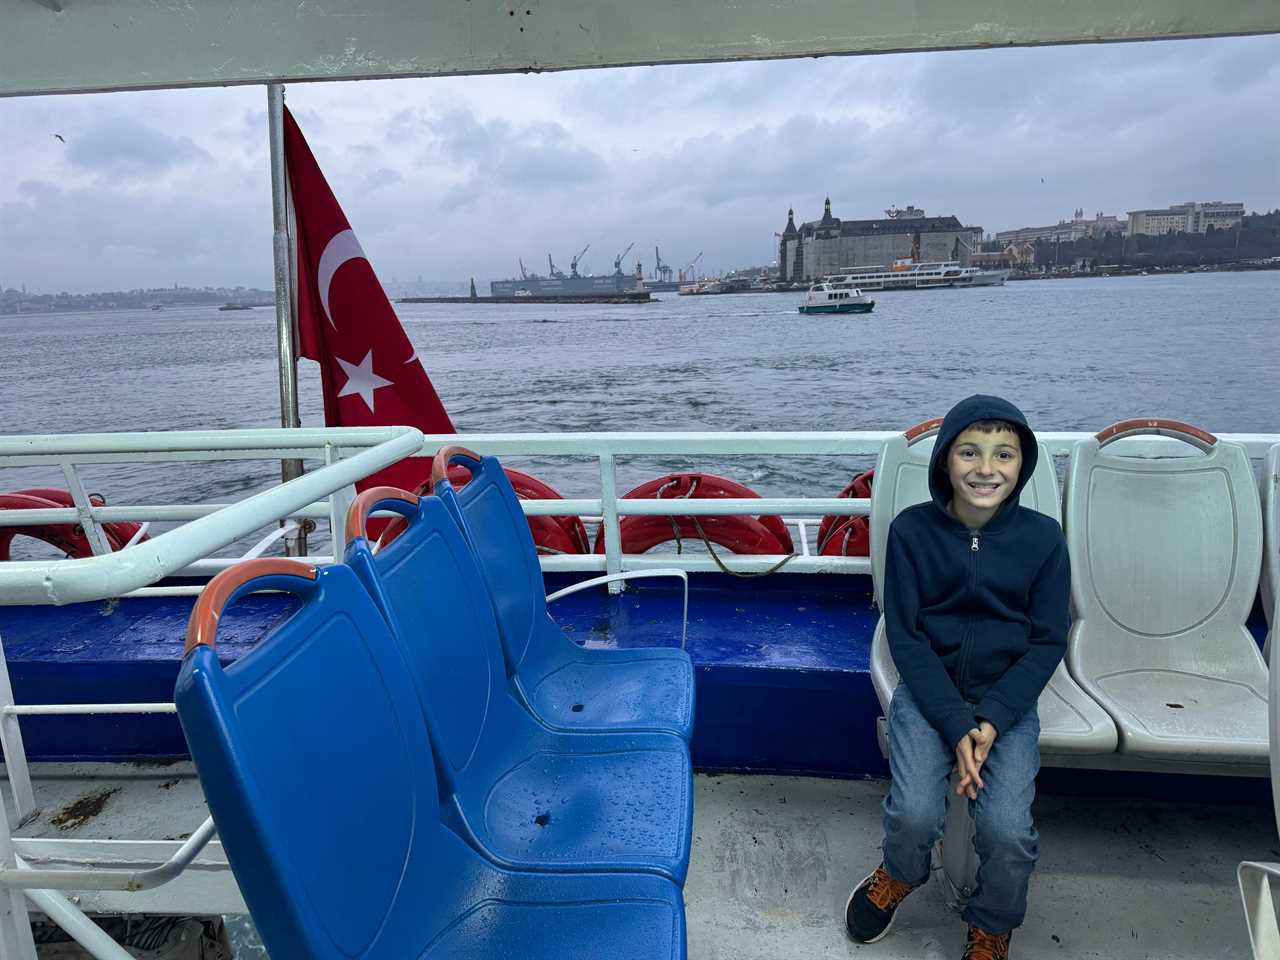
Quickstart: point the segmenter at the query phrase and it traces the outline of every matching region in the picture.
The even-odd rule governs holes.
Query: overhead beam
[[[1280,4],[1273,0],[1123,0],[589,0],[199,0],[0,0],[0,96],[239,84],[553,70],[628,65],[1240,35],[1280,32]]]

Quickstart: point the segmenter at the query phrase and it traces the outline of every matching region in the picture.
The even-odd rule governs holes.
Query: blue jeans
[[[1038,837],[1030,812],[1040,760],[1038,748],[1039,718],[1034,708],[1010,729],[1000,732],[980,774],[986,786],[969,806],[976,826],[975,847],[979,860],[976,891],[961,914],[967,923],[997,934],[1020,926],[1025,916],[1029,880],[1039,856]],[[947,780],[956,762],[954,750],[923,716],[904,683],[894,690],[889,717],[891,788],[883,803],[885,837],[883,849],[886,870],[897,880],[916,885],[928,881],[932,849],[943,833],[947,804],[952,801],[968,802],[951,794]]]

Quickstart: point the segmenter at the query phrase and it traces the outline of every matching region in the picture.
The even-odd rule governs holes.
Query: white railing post
[[[607,575],[614,575],[621,572],[622,551],[618,512],[616,477],[616,463],[612,453],[600,453],[599,458],[602,497],[602,523],[604,531],[606,570]],[[620,581],[611,581],[608,585],[608,589],[611,594],[619,594],[624,588],[624,583]]]
[[[3,754],[5,769],[13,793],[16,813],[16,822],[20,825],[28,820],[35,812],[34,795],[21,732],[19,718],[6,709],[15,705],[2,639],[0,637],[0,750]]]
[[[0,957],[4,960],[37,960],[24,891],[18,888],[0,889]],[[8,814],[2,791],[0,791],[0,869],[8,870],[17,869],[18,865],[10,831]]]
[[[329,498],[329,520],[332,545],[332,554],[336,562],[341,562],[346,547],[345,532],[345,518],[355,494],[354,484],[332,492]],[[331,465],[341,460],[341,449],[332,444],[327,444],[324,449],[325,465]]]
[[[112,552],[100,525],[96,521],[92,503],[84,488],[74,464],[71,460],[63,460],[62,467],[68,488],[79,513],[80,524],[95,555],[104,555]]]

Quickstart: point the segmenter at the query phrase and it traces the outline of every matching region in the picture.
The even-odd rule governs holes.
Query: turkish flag
[[[456,430],[290,111],[284,110],[284,145],[287,175],[295,223],[298,347],[300,355],[320,363],[326,426],[410,425],[428,433],[452,433]],[[408,459],[387,468],[357,484],[359,488],[388,484],[412,491],[429,476],[430,460]]]

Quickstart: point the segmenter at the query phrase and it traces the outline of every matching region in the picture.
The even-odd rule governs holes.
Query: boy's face
[[[1017,433],[1007,430],[986,433],[973,428],[967,428],[959,434],[953,442],[948,453],[947,468],[956,505],[962,505],[975,515],[990,515],[1006,500],[1016,486],[1022,463],[1020,439]]]

